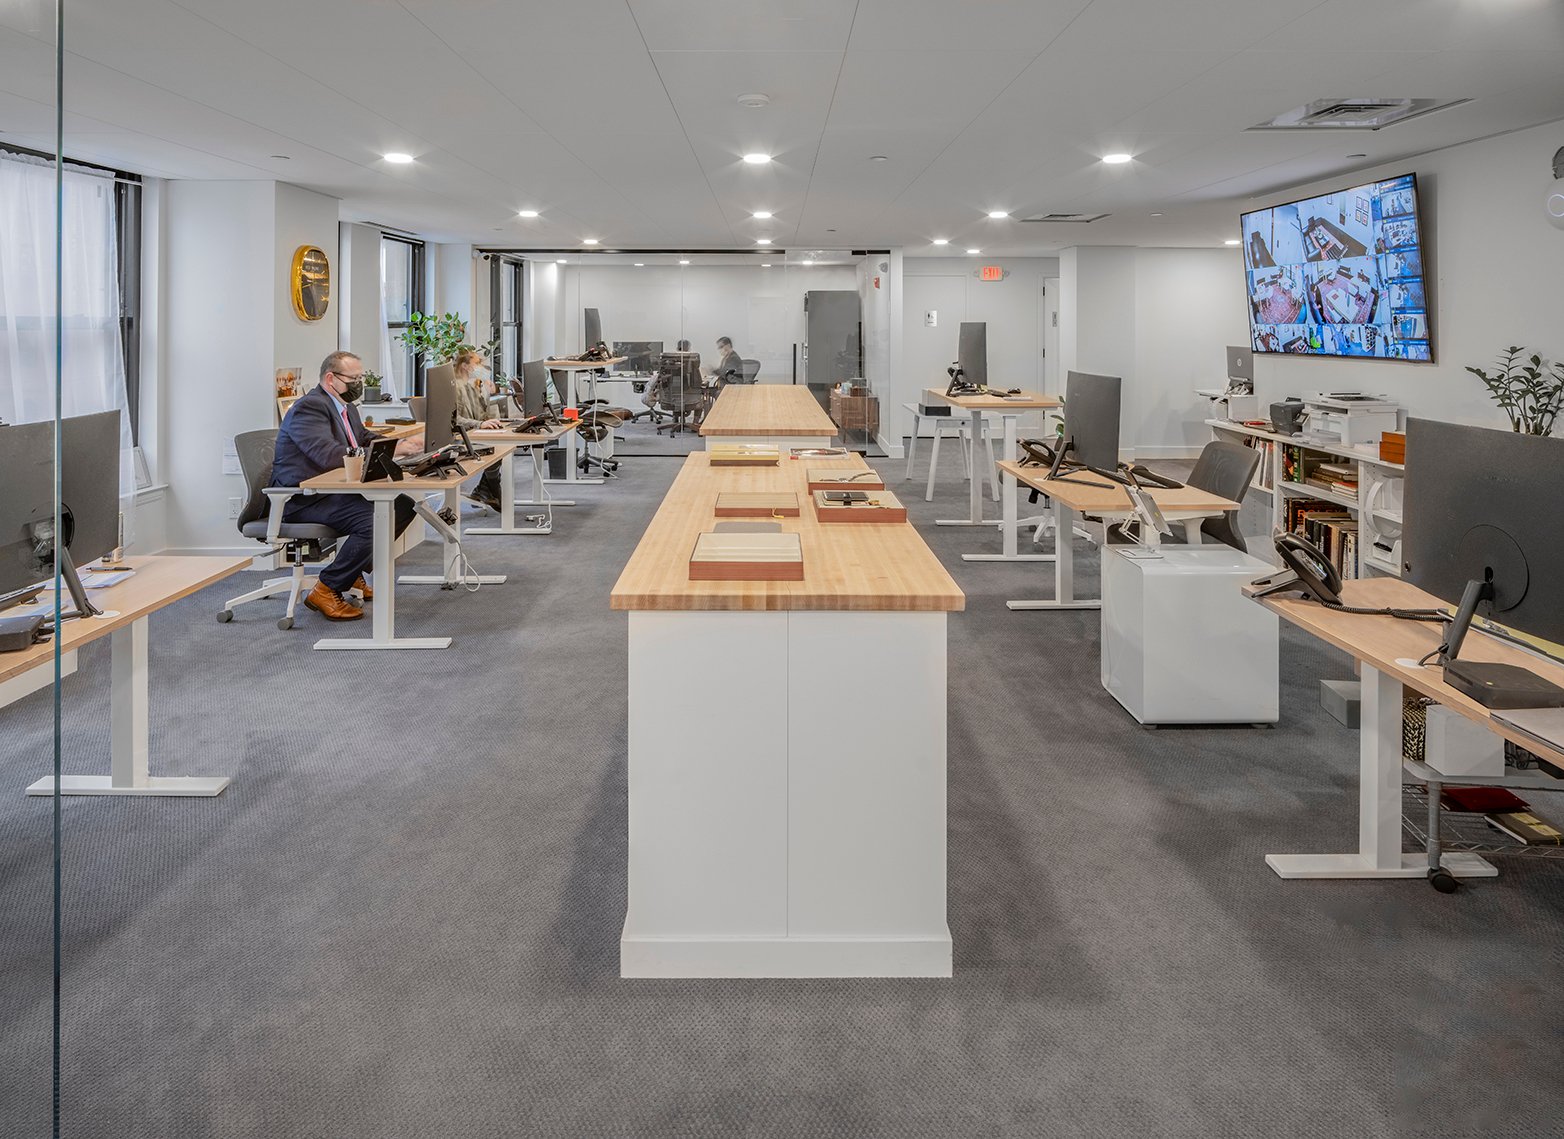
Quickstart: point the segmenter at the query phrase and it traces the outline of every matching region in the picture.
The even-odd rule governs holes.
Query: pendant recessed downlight
[[[764,269],[768,269],[772,267],[772,263],[762,263],[760,267]]]
[[[1105,155],[1101,158],[1103,163],[1112,165],[1125,164],[1132,161],[1133,155],[1126,153],[1119,152]]]
[[[595,238],[584,238],[581,244],[588,246],[595,246],[599,244],[599,239]]]
[[[681,266],[688,266],[690,263],[690,261],[686,259],[682,259],[677,263]]]
[[[887,156],[878,154],[876,155],[871,155],[868,160],[874,162],[885,162],[889,160]]]
[[[978,255],[981,253],[981,249],[977,248],[968,248],[965,252],[969,255]]]
[[[932,244],[938,246],[945,246],[949,244],[949,238],[936,238],[932,240]]]
[[[523,209],[517,212],[519,217],[525,219],[534,219],[539,217],[539,211],[532,209]]]
[[[1240,239],[1232,238],[1225,240],[1224,244],[1228,246],[1238,246],[1240,243]]]
[[[768,210],[753,211],[751,217],[755,220],[769,220],[773,218],[773,213]]]
[[[756,244],[762,246],[767,246],[773,243],[771,238],[760,238],[756,240]]]
[[[392,152],[382,155],[385,161],[392,164],[411,164],[414,160],[412,155],[400,152]]]
[[[633,263],[633,267],[644,267],[645,263],[637,262],[638,263]]]
[[[772,160],[772,155],[761,152],[751,152],[743,155],[742,160],[745,164],[754,165],[762,165],[769,164]]]
[[[562,258],[556,260],[555,264],[561,265],[568,264],[567,259]]]
[[[1001,220],[1006,219],[1010,216],[1006,210],[992,210],[987,213],[987,217],[991,220]]]
[[[737,96],[736,101],[739,105],[756,109],[768,106],[771,100],[769,96],[763,93],[748,93]]]

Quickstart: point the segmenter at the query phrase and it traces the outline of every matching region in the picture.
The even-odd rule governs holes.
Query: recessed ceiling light
[[[816,263],[812,260],[805,260],[800,263],[806,267],[812,266]]]
[[[400,152],[391,152],[383,155],[384,160],[389,163],[396,164],[406,164],[413,163],[414,159],[412,155]]]
[[[879,162],[883,162],[888,161],[888,156],[884,155],[871,155],[868,161]]]
[[[990,220],[1002,220],[1009,217],[1008,212],[1003,210],[990,210],[987,215]]]
[[[562,265],[567,264],[567,260],[562,258],[561,259],[557,259],[555,263]]]
[[[965,251],[969,255],[977,255],[981,253],[981,250],[977,248],[970,248]]]
[[[634,263],[634,267],[644,267],[645,263],[636,262],[638,263]]]
[[[944,246],[949,244],[949,239],[945,238],[936,238],[931,240],[933,245],[940,246]]]
[[[772,239],[768,238],[760,238],[756,240],[756,244],[763,246],[769,245],[772,243]]]
[[[773,218],[773,212],[766,210],[754,211],[751,216],[756,220],[769,220]]]
[[[764,269],[768,269],[772,267],[772,263],[762,263],[760,267]]]
[[[769,96],[763,93],[748,93],[739,95],[736,100],[740,105],[751,108],[759,108],[767,106],[771,101]]]
[[[274,154],[269,157],[275,160],[291,160],[291,156],[280,154]]]
[[[690,264],[690,260],[681,260],[677,263],[682,266],[686,266]]]
[[[772,155],[760,152],[745,153],[742,157],[742,161],[747,164],[754,165],[763,165],[772,162]]]
[[[1133,155],[1126,153],[1110,153],[1102,157],[1102,162],[1109,164],[1124,164],[1132,161]]]
[[[526,219],[531,219],[539,217],[539,211],[532,209],[523,209],[518,212],[518,217]]]
[[[582,244],[588,246],[594,246],[599,244],[599,239],[593,238],[582,238]]]
[[[1349,159],[1362,159],[1368,156],[1364,153],[1357,153],[1345,156]]]
[[[1164,216],[1162,212],[1152,212],[1149,216],[1156,217],[1160,217]]]
[[[1240,239],[1226,239],[1224,244],[1228,246],[1236,246],[1240,244]]]
[[[829,228],[825,231],[828,233],[835,233],[838,231],[834,228]]]

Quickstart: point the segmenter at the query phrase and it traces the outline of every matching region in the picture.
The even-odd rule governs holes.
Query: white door
[[[903,400],[916,403],[923,389],[933,387],[943,389],[950,381],[945,369],[957,358],[959,327],[966,310],[966,277],[954,274],[946,276],[904,276],[903,364],[905,380]],[[905,437],[911,430],[911,417],[898,406],[897,411],[900,421],[898,436]]]
[[[1042,319],[1044,350],[1044,393],[1058,395],[1061,391],[1061,378],[1058,370],[1059,338],[1059,303],[1060,283],[1057,277],[1043,280],[1044,294],[1042,298]]]

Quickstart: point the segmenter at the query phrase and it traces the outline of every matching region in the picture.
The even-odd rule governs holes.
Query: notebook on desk
[[[1564,751],[1564,708],[1534,708],[1530,709],[1516,709],[1494,710],[1491,717],[1495,722],[1505,725],[1543,745],[1558,751]]]

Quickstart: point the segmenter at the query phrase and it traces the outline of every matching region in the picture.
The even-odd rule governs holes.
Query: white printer
[[[1317,440],[1351,446],[1377,444],[1383,432],[1400,430],[1403,412],[1399,405],[1386,397],[1352,392],[1321,393],[1305,398],[1304,435]]]

